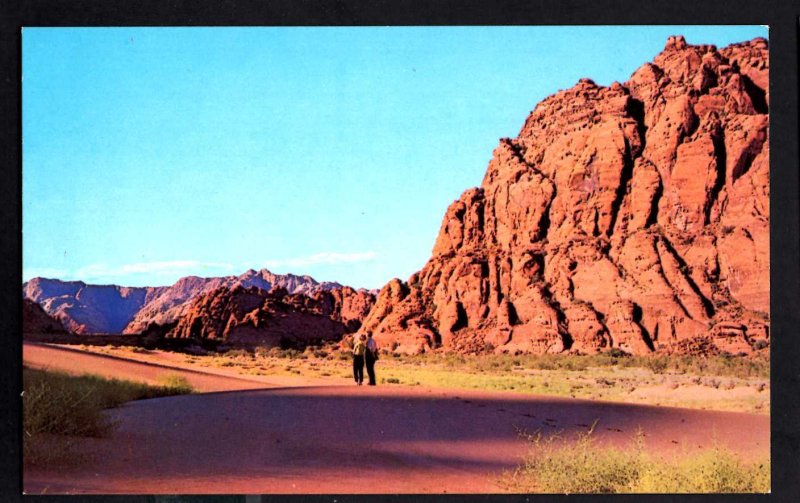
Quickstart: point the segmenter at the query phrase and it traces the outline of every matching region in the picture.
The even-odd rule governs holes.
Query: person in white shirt
[[[375,362],[378,358],[378,349],[377,344],[373,338],[371,333],[367,333],[365,360],[367,372],[369,380],[368,385],[374,386],[376,383],[374,367]]]

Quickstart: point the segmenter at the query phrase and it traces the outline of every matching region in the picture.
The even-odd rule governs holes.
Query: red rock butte
[[[384,286],[360,330],[372,332],[378,342],[397,351],[414,353],[436,347],[465,352],[487,351],[544,353],[570,351],[589,353],[615,348],[631,353],[750,352],[757,341],[769,339],[769,58],[767,41],[760,38],[719,49],[710,45],[688,45],[682,36],[670,37],[663,52],[634,72],[626,83],[603,87],[586,78],[540,102],[527,118],[517,138],[500,140],[480,187],[468,189],[447,209],[429,261],[406,282],[395,279]]]
[[[239,285],[233,288],[221,287],[199,295],[187,304],[174,327],[170,328],[164,335],[171,338],[204,339],[224,341],[231,344],[248,346],[275,347],[287,342],[298,343],[321,342],[325,340],[341,340],[344,335],[356,331],[372,305],[374,298],[369,292],[355,290],[347,286],[329,290],[318,290],[308,294],[289,294],[286,288],[275,288],[269,291],[253,286],[245,287]]]

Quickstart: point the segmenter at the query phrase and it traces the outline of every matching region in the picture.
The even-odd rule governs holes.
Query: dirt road
[[[250,375],[246,376],[222,369],[203,367],[192,368],[189,364],[165,359],[158,363],[141,361],[117,356],[101,355],[67,347],[37,343],[23,342],[23,360],[25,365],[32,368],[57,370],[75,374],[89,373],[109,378],[125,379],[158,385],[165,376],[178,375],[185,377],[196,392],[212,392],[292,386],[341,384],[345,380],[317,379],[296,376],[264,376]]]
[[[769,452],[769,416],[618,404],[508,393],[433,389],[419,387],[342,385],[271,387],[268,383],[204,374],[205,385],[238,390],[137,401],[108,412],[120,425],[107,439],[82,439],[78,450],[90,460],[50,470],[30,469],[23,474],[26,493],[366,493],[443,493],[501,492],[496,479],[502,471],[516,467],[528,448],[517,431],[561,432],[564,437],[583,431],[597,419],[596,438],[603,443],[628,444],[638,427],[645,431],[647,447],[662,453],[699,450],[717,441],[746,456],[765,455]],[[68,359],[57,349],[25,346],[25,359],[56,368],[74,367],[123,373],[142,369],[98,355],[81,355]],[[158,369],[183,374],[186,370]],[[267,389],[243,389],[255,385]]]

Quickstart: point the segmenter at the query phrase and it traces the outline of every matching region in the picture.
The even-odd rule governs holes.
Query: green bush
[[[577,493],[765,493],[770,491],[770,464],[768,460],[746,464],[725,448],[715,447],[696,454],[669,459],[646,453],[642,434],[637,435],[631,448],[625,449],[597,445],[592,435],[593,429],[579,436],[574,443],[562,442],[557,436],[544,439],[540,436],[528,437],[532,444],[531,453],[516,471],[504,475],[500,483],[513,492],[562,493],[572,494]]]
[[[192,392],[193,388],[185,376],[177,374],[167,374],[158,379],[161,388],[167,395],[188,394]]]

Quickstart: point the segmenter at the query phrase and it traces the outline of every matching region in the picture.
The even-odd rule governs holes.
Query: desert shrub
[[[622,358],[629,357],[630,355],[624,351],[618,348],[612,348],[604,354],[612,358]]]
[[[770,346],[767,340],[763,339],[759,339],[754,342],[752,346],[754,350],[758,351],[766,348]]]
[[[566,442],[556,437],[543,438],[539,435],[528,438],[532,444],[531,453],[517,470],[505,474],[499,482],[512,492],[567,493],[763,493],[770,491],[770,465],[767,459],[747,465],[725,448],[715,447],[696,453],[674,458],[657,457],[646,452],[642,435],[638,433],[632,446],[627,449],[597,445],[592,435],[593,428],[587,433],[580,434],[574,442]]]
[[[95,380],[84,378],[77,382],[62,374],[47,374],[37,371],[24,370],[23,376],[25,380],[23,398],[23,430],[29,436],[41,433],[53,433],[67,435],[100,436],[112,427],[101,414],[101,410],[107,406],[115,406],[115,402],[106,405],[106,400],[102,397]],[[131,390],[125,389],[123,393],[127,394]]]
[[[586,370],[589,366],[589,361],[586,357],[579,355],[565,355],[563,359],[563,363],[562,368],[566,370],[573,371],[577,371]]]
[[[466,356],[458,353],[449,353],[444,356],[444,363],[449,367],[458,367],[464,365],[467,361]]]
[[[254,354],[245,349],[238,348],[229,350],[225,353],[226,356],[236,358],[252,358]]]
[[[143,383],[104,378],[92,375],[72,376],[64,373],[36,370],[25,368],[23,372],[23,450],[25,461],[35,463],[45,461],[41,456],[43,450],[37,447],[43,435],[100,437],[111,431],[115,425],[101,412],[105,409],[116,407],[123,403],[133,400],[180,394],[191,392],[191,387],[182,376],[166,376],[163,386],[149,386]]]
[[[259,346],[254,349],[254,355],[259,358],[266,358],[270,356],[271,356],[271,349],[275,349],[273,348],[268,348],[263,346]]]
[[[645,359],[645,367],[652,371],[653,373],[657,374],[661,374],[665,372],[669,366],[669,363],[667,359],[662,357],[654,357],[656,356]]]
[[[439,365],[452,369],[474,373],[507,374],[514,372],[518,368],[548,371],[584,371],[593,367],[644,368],[658,374],[672,373],[741,378],[756,377],[769,377],[769,354],[764,352],[744,357],[733,355],[703,356],[654,354],[650,355],[631,355],[617,348],[612,348],[607,351],[589,355],[569,354],[522,354],[518,355],[502,354],[466,354],[438,351],[412,356],[401,356],[398,360],[420,366]]]
[[[168,395],[187,394],[192,393],[193,389],[187,378],[179,374],[171,373],[160,377],[158,380],[160,388]]]
[[[397,378],[385,378],[384,381],[385,383],[394,384],[400,384],[400,380]]]
[[[283,348],[275,347],[270,350],[269,354],[271,357],[288,359],[292,360],[297,359],[303,357],[307,358],[307,356],[302,353],[298,350],[294,348]]]
[[[326,351],[322,349],[314,349],[313,352],[314,357],[319,358],[327,358],[329,353]]]
[[[556,370],[558,367],[555,360],[548,358],[538,358],[531,362],[530,368],[542,370]]]
[[[184,348],[183,352],[193,355],[203,356],[208,354],[209,351],[200,346],[195,344],[191,344]]]
[[[614,379],[610,379],[603,377],[595,377],[595,382],[598,386],[603,387],[613,387],[615,383]]]
[[[765,460],[746,465],[736,456],[726,449],[715,447],[697,454],[663,465],[654,462],[641,476],[633,488],[635,492],[648,493],[652,492],[671,493],[766,493],[770,491],[770,462]]]

